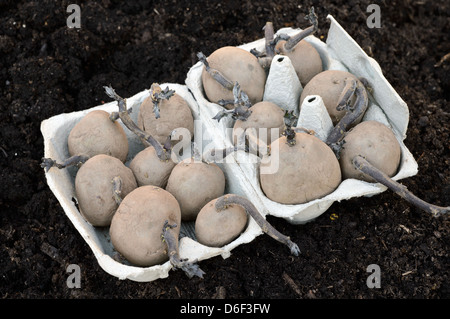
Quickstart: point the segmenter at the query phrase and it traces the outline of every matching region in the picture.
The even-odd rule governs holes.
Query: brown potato
[[[296,144],[292,145],[288,144],[285,135],[271,144],[271,156],[263,158],[261,165],[261,169],[269,167],[278,161],[278,169],[273,173],[260,173],[260,181],[262,190],[268,198],[276,202],[284,204],[302,204],[327,195],[335,190],[341,182],[341,173],[338,161],[333,151],[323,142],[315,136],[304,133],[295,133]]]
[[[225,177],[223,171],[215,164],[209,164],[188,158],[180,162],[174,167],[167,183],[166,190],[173,194],[180,204],[182,219],[184,221],[190,221],[194,220],[203,206],[211,200],[224,194],[225,188]]]
[[[124,198],[116,212],[111,223],[110,230],[111,242],[116,250],[131,263],[138,266],[147,267],[163,263],[169,259],[166,246],[161,237],[163,228],[167,220],[170,225],[178,225],[170,230],[176,239],[178,239],[181,221],[180,208],[177,201],[170,193],[159,187],[147,185],[136,188]]]
[[[197,240],[202,244],[211,247],[221,247],[229,243],[235,239],[245,230],[248,220],[248,216],[244,208],[238,205],[228,205],[223,211],[218,211],[215,206],[218,198],[216,198],[207,203],[200,211],[195,222],[195,231]]]
[[[360,155],[368,161],[375,167],[391,177],[395,175],[398,170],[401,157],[401,150],[400,145],[392,130],[380,122],[374,121],[364,121],[357,125],[344,136],[344,143],[341,151],[339,160],[341,167],[343,178],[353,178],[370,182],[376,182],[373,178],[361,172],[355,168],[352,162],[355,156]]]
[[[257,58],[249,52],[240,48],[228,46],[217,49],[207,59],[210,67],[218,71],[232,83],[238,82],[241,88],[248,96],[252,104],[262,101],[263,97],[266,79],[266,73],[259,63]],[[209,101],[216,103],[220,100],[234,100],[233,91],[225,88],[214,79],[204,68],[202,74],[202,82],[205,93]],[[226,108],[233,108],[233,104],[228,104]]]
[[[273,138],[275,139],[280,137],[283,132],[285,127],[284,118],[284,111],[277,105],[268,101],[263,101],[253,105],[250,109],[251,113],[247,120],[236,120],[233,129],[233,138],[234,144],[237,144],[240,133],[241,134],[248,128],[256,128],[256,137],[259,141],[259,129],[267,129],[267,139],[263,138],[263,143],[268,145],[272,142],[271,128],[279,128],[279,135]]]
[[[119,176],[122,182],[121,193],[123,197],[137,187],[135,178],[131,170],[127,167],[118,159],[107,155],[101,154],[93,157],[86,161],[81,167],[77,173],[75,180],[75,186],[76,194],[81,213],[88,222],[95,226],[108,226],[118,206],[113,195],[113,186],[112,182],[114,177]]]
[[[278,54],[287,55],[290,59],[292,64],[303,87],[305,87],[310,80],[319,73],[323,71],[322,61],[320,56],[316,49],[311,44],[304,40],[300,41],[294,48],[293,50],[289,51],[285,50],[284,46],[287,41],[281,40],[276,44],[275,50]]]
[[[169,136],[171,135],[172,131],[178,128],[186,128],[190,133],[192,138],[194,131],[194,119],[190,108],[186,101],[181,96],[176,93],[169,98],[161,100],[159,104],[160,112],[160,117],[157,119],[153,110],[153,102],[151,96],[147,97],[141,104],[138,116],[137,123],[139,128],[153,136],[159,143],[164,144]]]
[[[92,157],[99,154],[106,154],[117,158],[123,162],[125,162],[128,154],[129,148],[127,137],[121,125],[116,121],[112,121],[109,117],[109,113],[102,110],[94,110],[85,115],[73,128],[69,134],[68,141],[68,148],[71,156],[79,155],[83,154]]]
[[[356,76],[348,72],[339,70],[326,70],[314,76],[304,88],[300,97],[300,108],[304,99],[309,95],[317,95],[321,96],[331,118],[333,125],[336,125],[340,120],[346,114],[346,110],[339,111],[336,109],[341,95],[345,87],[345,79],[347,78],[359,81]],[[361,119],[355,122],[358,123]]]
[[[436,217],[450,212],[450,206],[438,206],[427,202],[416,196],[403,185],[390,178],[396,174],[399,168],[401,157],[401,147],[395,135],[392,130],[383,124],[376,121],[366,121],[355,126],[353,130],[349,131],[344,138],[344,142],[343,147],[340,153],[340,161],[344,178],[353,178],[373,183],[377,182],[387,187],[399,196],[407,201],[411,204],[431,214]]]
[[[133,172],[136,178],[136,180],[139,186],[150,185],[157,186],[163,188],[166,186],[168,179],[173,168],[176,164],[170,158],[166,161],[162,161],[157,155],[155,148],[151,146],[149,146],[137,154],[130,163],[129,167]]]

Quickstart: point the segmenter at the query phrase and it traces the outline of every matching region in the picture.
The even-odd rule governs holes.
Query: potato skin
[[[310,80],[319,73],[323,71],[322,60],[319,54],[315,48],[311,44],[304,40],[300,41],[295,47],[292,51],[288,52],[284,49],[285,40],[282,40],[277,43],[275,50],[280,54],[285,55],[289,57],[300,81],[300,82],[304,88]]]
[[[352,163],[352,159],[358,155],[365,157],[367,161],[386,174],[391,177],[397,173],[401,158],[401,150],[400,145],[394,134],[390,128],[379,122],[375,121],[365,121],[360,123],[347,133],[344,139],[343,147],[340,153],[340,162],[343,178],[353,178],[369,182],[376,182],[373,178],[357,170]]]
[[[155,186],[146,185],[137,188],[127,195],[123,200],[112,220],[110,228],[110,235],[113,246],[117,251],[131,263],[138,266],[147,267],[163,263],[169,259],[166,246],[162,240],[161,236],[164,224],[167,219],[170,225],[176,224],[178,226],[171,229],[178,239],[180,230],[181,218],[179,205],[175,198],[169,193],[163,189]]]
[[[195,161],[189,158],[180,162],[174,167],[167,183],[166,190],[173,194],[178,201],[181,209],[182,221],[194,221],[202,207],[207,203],[213,199],[219,197],[224,194],[225,188],[225,177],[223,171],[214,163],[209,164],[202,162]]]
[[[285,128],[284,117],[284,113],[282,109],[277,105],[271,102],[267,101],[263,101],[255,104],[250,108],[251,113],[252,112],[246,121],[236,120],[233,129],[233,138],[234,144],[237,144],[238,134],[239,131],[244,131],[248,128],[255,128],[259,139],[258,133],[260,128],[267,128],[267,140],[263,140],[264,143],[269,144],[271,143],[271,128],[279,128],[279,135],[273,138],[275,139],[280,137],[283,132]]]
[[[106,154],[117,158],[125,163],[129,149],[128,140],[124,130],[118,121],[110,121],[108,112],[101,110],[94,110],[85,115],[73,128],[69,134],[68,141],[68,145],[69,153],[71,156],[84,154],[90,157],[100,154]]]
[[[278,160],[274,152],[278,152],[279,168],[274,174],[260,174],[260,181],[262,190],[268,198],[276,202],[284,204],[302,204],[327,195],[335,190],[341,182],[341,173],[338,161],[333,151],[323,142],[315,136],[304,133],[296,133],[296,144],[292,146],[288,146],[285,135],[279,139],[279,151],[275,150],[277,141],[271,144],[272,152],[269,163],[265,159],[261,164],[261,169],[265,166],[270,166],[271,162]]]
[[[100,154],[91,158],[83,164],[77,173],[75,180],[75,186],[76,194],[81,213],[86,220],[94,226],[108,226],[118,206],[113,197],[113,186],[112,181],[114,177],[119,176],[122,181],[122,197],[126,195],[138,186],[131,170],[127,167],[118,159],[109,155]]]
[[[221,247],[229,243],[235,239],[244,231],[248,221],[248,216],[244,208],[238,205],[230,205],[225,209],[221,211],[216,210],[215,205],[217,198],[211,201],[204,206],[199,213],[195,222],[195,231],[198,242],[209,247]]]
[[[259,63],[256,57],[252,54],[244,49],[230,46],[226,46],[218,49],[211,54],[207,59],[210,67],[217,70],[224,75],[227,79],[233,83],[238,82],[241,88],[248,96],[252,104],[262,101],[263,97],[266,79],[266,73]],[[232,91],[226,89],[213,78],[204,68],[201,76],[203,86],[206,96],[210,102],[217,103],[220,99],[229,100],[234,100]],[[226,108],[233,108],[233,104],[229,104]]]
[[[356,76],[348,72],[339,70],[326,70],[314,76],[304,88],[300,97],[300,108],[304,99],[309,95],[317,95],[321,96],[331,118],[333,125],[336,125],[345,114],[345,110],[337,111],[336,107],[339,101],[339,98],[345,86],[345,79],[350,78],[359,81]]]
[[[135,176],[138,186],[150,185],[157,186],[163,188],[166,186],[168,179],[173,168],[176,164],[170,159],[166,161],[161,161],[157,155],[155,150],[151,145],[137,154],[130,163],[129,167],[133,172]]]
[[[143,101],[140,107],[137,122],[139,128],[153,136],[159,143],[164,144],[169,136],[171,135],[172,131],[178,128],[187,128],[192,137],[194,133],[194,121],[190,107],[182,97],[175,92],[174,95],[167,100],[161,100],[159,105],[160,111],[160,117],[157,119],[153,111],[153,103],[150,96]],[[174,140],[172,144],[177,144]]]

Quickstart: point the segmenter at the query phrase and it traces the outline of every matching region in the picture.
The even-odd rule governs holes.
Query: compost
[[[387,79],[409,106],[410,118],[405,144],[419,164],[418,174],[401,182],[422,199],[441,206],[450,206],[450,106],[450,1],[388,1],[380,3],[380,27],[370,28],[366,21],[373,12],[366,10],[371,1],[184,1],[80,1],[81,28],[68,28],[67,23],[69,1],[0,1],[0,297],[5,299],[54,298],[129,298],[167,299],[190,298],[270,299],[413,298],[442,299],[450,297],[449,258],[449,216],[434,217],[410,205],[389,191],[369,198],[358,198],[335,203],[313,222],[294,226],[284,220],[269,216],[268,221],[300,247],[301,254],[295,257],[268,236],[262,236],[233,250],[229,258],[216,257],[199,262],[205,277],[189,279],[182,271],[171,271],[168,278],[143,283],[119,279],[108,274],[99,265],[91,250],[67,217],[48,186],[40,164],[44,149],[40,125],[41,121],[55,115],[86,109],[109,101],[102,86],[111,85],[126,98],[151,87],[152,83],[184,83],[188,70],[198,61],[197,53],[202,52],[207,56],[220,47],[240,45],[264,37],[262,27],[271,20],[276,30],[282,27],[308,27],[304,18],[312,5],[319,19],[319,29],[315,35],[325,41],[329,24],[326,17],[330,13],[369,55],[379,63]],[[370,288],[367,282],[369,265],[378,264],[381,274],[380,288]],[[73,288],[66,283],[74,264],[81,270],[80,288]]]

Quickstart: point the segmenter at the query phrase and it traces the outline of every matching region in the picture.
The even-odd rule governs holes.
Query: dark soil
[[[447,216],[436,218],[413,207],[389,191],[373,197],[354,199],[335,204],[313,222],[303,225],[292,225],[281,219],[269,217],[271,223],[298,244],[303,253],[298,257],[290,256],[288,249],[266,236],[259,236],[251,243],[237,247],[228,260],[217,257],[201,261],[200,266],[206,272],[205,279],[188,279],[182,271],[171,271],[169,278],[146,283],[121,280],[106,273],[98,264],[92,252],[67,217],[47,185],[40,160],[43,155],[43,138],[40,131],[41,121],[55,115],[88,108],[109,100],[101,87],[110,83],[123,97],[131,96],[149,87],[154,82],[183,83],[190,67],[197,62],[196,52],[201,51],[207,55],[221,46],[242,44],[262,37],[265,21],[272,20],[276,29],[286,26],[305,27],[304,15],[313,4],[320,19],[319,37],[325,40],[328,28],[327,14],[332,14],[366,52],[379,62],[387,79],[409,106],[410,120],[405,143],[419,164],[418,174],[401,182],[424,200],[440,205],[450,205],[449,107],[450,91],[450,58],[443,59],[450,51],[450,2],[446,0],[430,1],[401,0],[381,2],[381,28],[369,29],[366,24],[368,1],[257,1],[116,1],[112,0],[81,2],[81,29],[69,29],[66,25],[68,1],[20,1],[6,0],[0,2],[0,177],[0,297],[8,299],[31,298],[324,298],[416,298],[441,299],[450,297],[449,254],[449,220]],[[81,289],[68,288],[66,268],[71,263],[81,267]],[[381,270],[381,288],[370,289],[366,284],[369,264],[378,264]]]

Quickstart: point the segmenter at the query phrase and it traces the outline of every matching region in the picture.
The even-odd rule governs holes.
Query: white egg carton
[[[138,267],[118,262],[114,257],[115,252],[110,240],[108,227],[94,227],[83,218],[76,205],[76,196],[74,184],[77,168],[60,169],[52,168],[46,174],[47,183],[62,207],[67,216],[92,250],[100,265],[106,272],[121,279],[126,279],[145,282],[167,277],[172,267],[169,262],[151,267]],[[68,135],[77,122],[88,113],[94,110],[104,110],[110,113],[118,110],[117,102],[112,102],[81,111],[57,115],[41,122],[41,129],[44,139],[44,156],[62,162],[69,157],[67,142]],[[220,255],[224,258],[229,257],[232,249],[242,244],[250,242],[257,236],[263,233],[253,219],[249,219],[248,227],[238,238],[223,247],[213,248],[202,245],[195,240],[194,223],[182,223],[180,233],[180,240],[179,247],[180,257],[199,261]],[[201,122],[197,104],[185,85],[169,83],[159,84],[163,89],[167,86],[186,100],[191,108],[194,117],[195,131],[194,136],[200,136],[201,140],[194,138],[197,145],[205,147],[214,148],[213,141],[218,139],[212,133],[208,133],[205,125]],[[226,193],[240,194],[248,198],[256,197],[253,189],[246,181],[237,163],[219,165],[224,172],[226,179]],[[136,154],[144,148],[140,140],[118,120],[126,132],[129,143],[129,152],[126,165],[133,159]],[[127,99],[128,108],[132,108],[131,118],[136,122],[140,106],[144,99],[149,96],[149,91],[145,90]],[[70,262],[76,263],[76,260]]]
[[[367,56],[355,42],[330,15],[331,24],[326,44],[312,35],[306,39],[319,50],[324,63],[324,69],[338,69],[347,70],[356,75],[365,77],[374,88],[371,104],[365,119],[376,119],[383,122],[392,128],[402,146],[402,161],[399,172],[393,179],[399,179],[411,176],[417,173],[417,165],[412,156],[403,143],[406,133],[409,115],[408,108],[384,77],[376,61]],[[333,202],[360,196],[369,196],[385,191],[385,186],[354,180],[346,180],[331,194],[323,198],[301,205],[283,205],[269,200],[261,191],[258,174],[258,161],[253,155],[237,152],[230,155],[219,165],[224,172],[226,179],[226,193],[238,194],[250,199],[263,216],[268,214],[283,218],[293,223],[302,223],[313,219],[326,211]],[[145,282],[167,277],[172,267],[169,262],[151,267],[138,267],[119,262],[113,257],[115,252],[110,241],[108,228],[94,227],[84,219],[77,208],[74,184],[76,168],[60,169],[52,168],[46,174],[47,183],[69,219],[92,250],[100,266],[108,273],[121,279]],[[203,65],[199,62],[193,66],[187,74],[186,85],[167,83],[160,84],[163,89],[167,86],[174,90],[186,100],[191,108],[195,122],[194,139],[199,149],[204,153],[211,149],[231,146],[230,131],[226,129],[232,127],[234,121],[225,118],[218,122],[212,119],[222,107],[207,101],[204,96],[201,81],[201,72]],[[81,111],[57,115],[41,122],[41,129],[44,139],[44,156],[61,162],[69,157],[67,142],[68,135],[77,122],[89,112],[99,109],[109,112],[117,111],[117,102],[111,102]],[[248,227],[240,236],[228,245],[218,248],[213,248],[202,245],[196,241],[193,223],[182,223],[179,248],[181,257],[199,261],[218,256],[229,257],[233,249],[242,244],[248,243],[263,233],[258,225],[250,217]],[[285,108],[292,109],[303,88],[296,86],[289,59],[273,67],[267,83],[265,98],[277,101]],[[319,96],[310,105],[303,107],[299,122],[315,130],[319,137],[325,135],[330,126]],[[127,99],[128,107],[133,110],[130,116],[136,122],[140,104],[150,94],[147,89]],[[124,126],[129,142],[130,149],[126,165],[144,147],[136,136]],[[240,46],[248,51],[253,48],[264,50],[264,39]],[[280,84],[289,97],[283,101],[277,93]],[[277,32],[291,34],[300,31],[286,28]]]
[[[385,78],[379,65],[373,58],[369,57],[333,17],[329,14],[330,27],[325,43],[314,36],[308,36],[305,40],[312,44],[317,50],[322,58],[324,70],[331,69],[345,70],[359,77],[365,77],[374,90],[370,97],[369,107],[363,120],[377,120],[391,127],[401,145],[402,157],[398,172],[392,179],[397,180],[415,175],[418,170],[417,164],[412,155],[403,143],[405,138],[409,119],[409,110],[405,103]],[[236,161],[241,168],[248,182],[254,189],[257,196],[253,199],[258,209],[266,214],[282,218],[294,224],[304,223],[312,220],[322,214],[335,202],[363,196],[371,196],[385,191],[386,187],[378,183],[370,183],[354,179],[343,180],[336,190],[327,196],[299,205],[286,205],[275,202],[266,197],[261,189],[259,181],[259,163],[254,156],[237,151],[234,155]],[[303,90],[287,57],[276,56],[272,62],[265,89],[264,99],[276,103],[284,109],[299,113],[298,98]],[[219,105],[208,101],[203,92],[201,77],[203,64],[199,62],[190,69],[186,80],[186,84],[193,94],[198,104],[200,114],[209,126],[210,131],[215,131],[217,136],[221,136],[221,142],[216,144],[227,146],[232,146],[231,134],[234,121],[229,118],[224,118],[219,122],[211,120],[221,109]],[[320,96],[314,96],[313,102],[309,103],[311,97],[305,98],[299,115],[298,126],[314,130],[317,136],[324,140],[332,126],[331,121],[327,113]],[[249,51],[254,48],[260,51],[264,50],[265,40],[261,39],[238,47]],[[284,28],[277,31],[277,35],[284,33],[291,35],[297,33],[300,29]]]

